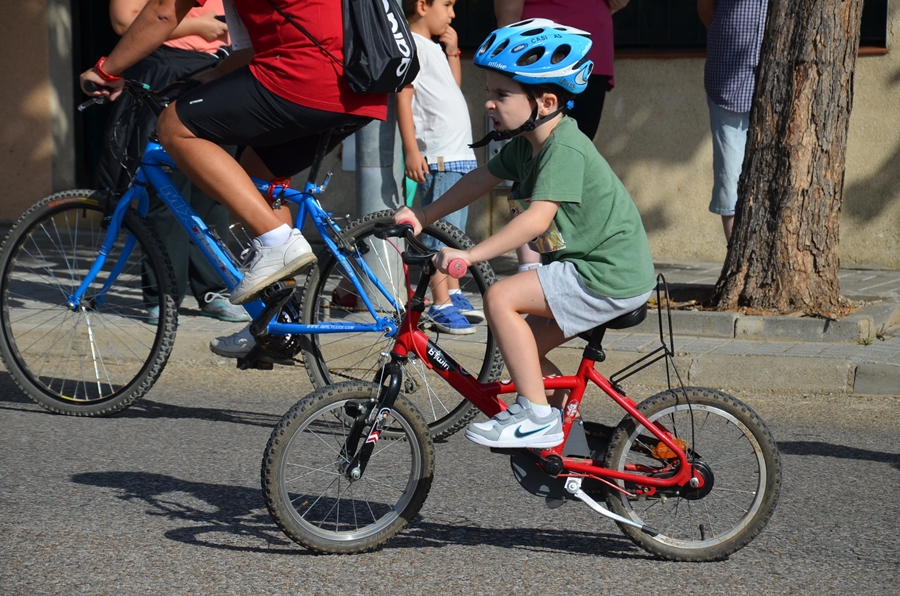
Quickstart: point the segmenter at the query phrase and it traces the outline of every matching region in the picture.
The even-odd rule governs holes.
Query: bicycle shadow
[[[241,410],[173,405],[142,398],[132,406],[109,417],[112,418],[135,419],[148,419],[195,420],[238,424],[273,429],[281,419],[283,413],[275,414]],[[0,410],[28,411],[50,415],[58,415],[43,408],[33,402],[16,384],[8,372],[0,370]]]
[[[182,527],[163,531],[164,538],[180,543],[221,550],[250,553],[312,555],[317,554],[297,545],[281,533],[269,516],[259,489],[191,481],[162,474],[142,472],[110,472],[77,473],[70,478],[74,483],[119,491],[117,498],[124,502],[147,505],[146,514],[181,523]],[[380,549],[435,548],[484,545],[546,553],[553,552],[589,556],[653,559],[625,538],[588,532],[537,528],[509,528],[495,529],[451,522],[443,523],[416,516],[405,530],[387,542]],[[262,546],[245,545],[237,542],[263,542]]]
[[[199,420],[211,422],[222,422],[269,428],[274,428],[282,418],[283,413],[275,414],[242,410],[177,405],[167,404],[144,398],[142,398],[131,407],[116,414],[115,417],[131,419],[146,419]]]
[[[873,451],[865,449],[817,441],[789,441],[787,442],[778,442],[779,451],[783,454],[809,456],[833,457],[842,459],[865,460],[880,463],[886,463],[900,471],[900,454],[889,453],[881,451]]]

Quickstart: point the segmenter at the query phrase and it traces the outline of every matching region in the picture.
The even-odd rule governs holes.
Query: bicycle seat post
[[[328,129],[323,132],[319,140],[314,159],[311,165],[308,181],[309,185],[315,186],[318,175],[318,172],[323,162],[328,149],[332,133],[332,129]]]

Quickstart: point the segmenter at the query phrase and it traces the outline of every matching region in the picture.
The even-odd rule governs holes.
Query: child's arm
[[[440,37],[440,41],[444,43],[445,47],[445,51],[450,68],[457,85],[461,88],[462,82],[461,62],[458,44],[458,38],[457,34],[453,28],[448,26],[446,30]]]
[[[403,207],[394,214],[394,221],[398,223],[404,220],[410,220],[414,222],[415,233],[419,234],[424,227],[468,205],[477,199],[487,194],[502,181],[490,173],[485,164],[466,174],[444,194],[425,208],[415,209]]]
[[[419,183],[424,183],[428,168],[427,159],[420,153],[416,139],[412,108],[412,101],[414,93],[414,85],[408,85],[396,94],[397,119],[405,158],[405,176]]]
[[[550,226],[558,210],[558,203],[550,201],[534,201],[529,206],[527,210],[515,217],[505,226],[495,234],[468,250],[461,250],[446,248],[442,249],[436,263],[440,271],[446,271],[451,262],[456,259],[460,259],[468,265],[489,260],[514,250],[545,232]]]

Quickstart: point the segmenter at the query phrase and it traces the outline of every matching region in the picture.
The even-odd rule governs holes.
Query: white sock
[[[535,413],[536,417],[543,418],[550,415],[552,411],[552,407],[548,404],[536,404],[525,397],[526,396],[518,395],[516,401],[524,406],[526,401],[530,407]]]
[[[437,304],[433,304],[431,308],[437,311],[438,311],[453,307],[451,303],[444,303],[439,305]]]
[[[518,270],[519,273],[530,270],[538,268],[542,266],[542,263],[529,263],[527,264],[519,265]]]
[[[457,288],[458,289],[449,289],[448,292],[450,295],[457,294],[461,293],[461,290]]]
[[[287,224],[282,224],[282,225],[259,236],[257,238],[264,247],[276,247],[285,244],[290,238],[292,230],[292,227]]]

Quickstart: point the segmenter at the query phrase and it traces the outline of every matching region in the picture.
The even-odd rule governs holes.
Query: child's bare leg
[[[535,270],[530,270],[499,281],[490,287],[485,295],[485,313],[509,372],[518,392],[534,404],[543,405],[548,404],[542,380],[541,354],[530,324],[520,314],[527,314],[550,318],[551,313]],[[546,349],[546,344],[542,341],[541,350]]]
[[[537,315],[529,315],[526,319],[536,340],[541,372],[544,377],[554,375],[562,375],[560,369],[546,357],[549,352],[567,340],[555,320]],[[561,409],[565,406],[569,392],[568,390],[560,389],[553,391],[546,391],[545,393],[551,406]]]

